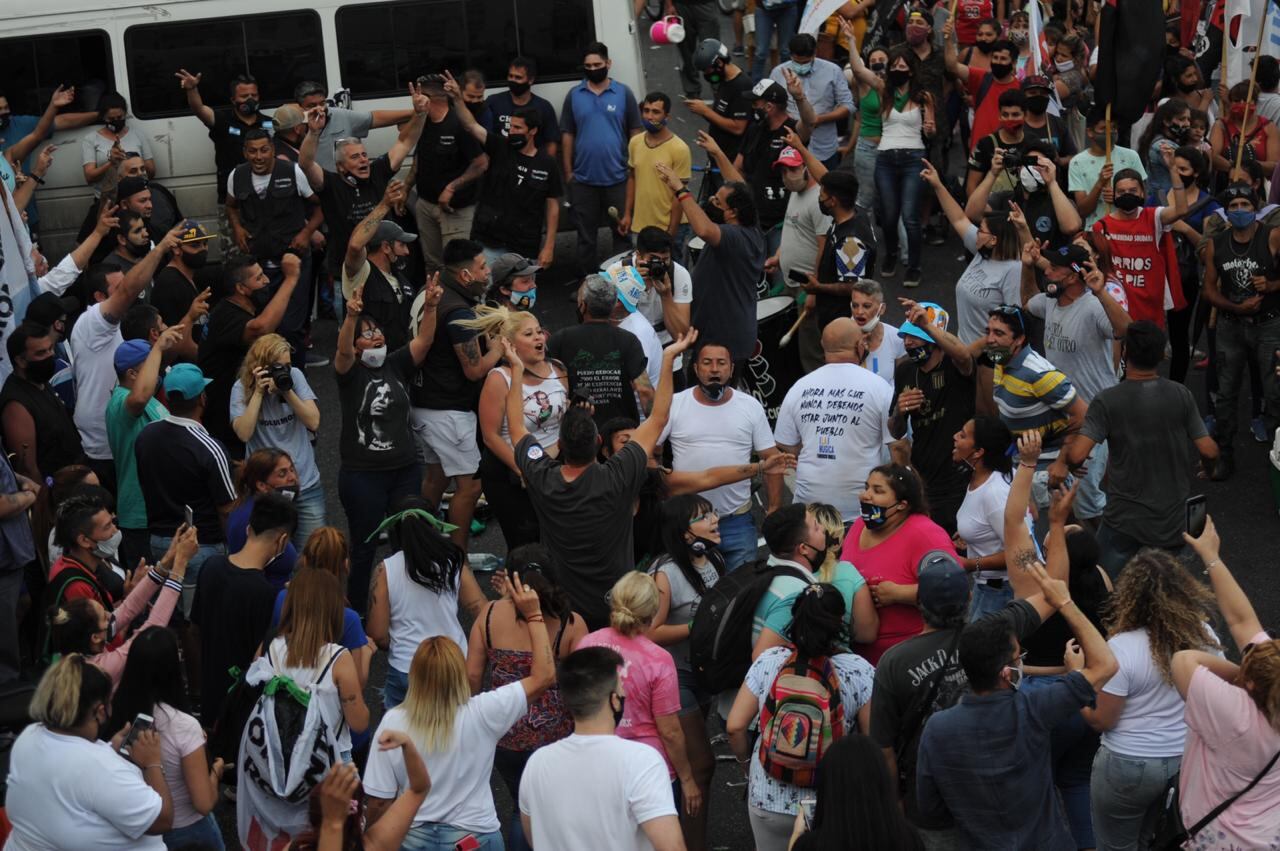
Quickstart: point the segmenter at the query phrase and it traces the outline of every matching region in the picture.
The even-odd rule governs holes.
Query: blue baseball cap
[[[151,346],[147,341],[139,339],[132,339],[124,342],[116,348],[113,358],[114,367],[117,372],[123,372],[139,365],[147,358],[151,350]]]
[[[918,604],[935,615],[945,617],[956,615],[968,608],[971,590],[968,574],[952,554],[942,550],[934,550],[925,554],[918,563],[917,580]]]
[[[949,323],[949,313],[939,304],[931,302],[920,302],[919,306],[925,310],[927,315],[927,325],[945,331]],[[911,322],[905,322],[898,328],[898,336],[903,337],[910,335],[929,343],[937,342],[923,330]]]
[[[196,365],[189,363],[179,363],[172,367],[164,377],[163,386],[166,394],[178,394],[186,400],[192,400],[199,396],[213,380],[207,379]]]

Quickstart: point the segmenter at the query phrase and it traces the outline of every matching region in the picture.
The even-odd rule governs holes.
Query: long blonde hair
[[[420,642],[411,663],[406,696],[402,705],[410,730],[417,735],[428,752],[445,750],[452,741],[454,723],[458,710],[469,701],[471,695],[464,658],[458,645],[449,637],[436,636]]]
[[[475,308],[476,318],[465,320],[459,320],[451,323],[459,327],[477,331],[487,336],[499,336],[510,340],[514,339],[525,322],[530,320],[537,321],[536,317],[528,311],[515,310],[504,306],[494,306],[482,305]]]
[[[278,635],[286,639],[287,652],[285,664],[302,668],[314,668],[320,663],[320,651],[325,645],[338,642],[342,634],[344,618],[344,597],[335,574],[322,570],[303,570],[295,574],[287,590],[280,620]]]
[[[619,633],[628,637],[636,636],[647,628],[657,613],[659,606],[659,592],[654,578],[646,573],[630,571],[615,583],[610,593],[611,610],[610,615],[610,626]]]
[[[843,540],[844,530],[842,515],[832,506],[824,503],[811,503],[806,506],[807,510],[824,530],[829,537],[833,537],[838,541]],[[818,571],[818,575],[820,583],[831,583],[834,577],[836,567],[839,562],[839,546],[828,548],[825,552],[825,558]]]
[[[291,353],[291,346],[280,334],[271,333],[261,336],[251,345],[242,362],[238,378],[248,396],[256,382],[255,369],[277,363],[282,355],[288,358]]]

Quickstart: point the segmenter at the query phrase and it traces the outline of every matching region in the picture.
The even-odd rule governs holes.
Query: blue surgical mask
[[[512,292],[510,301],[513,307],[520,310],[531,310],[535,304],[537,299],[537,288],[536,287],[524,292]]]
[[[1256,219],[1255,213],[1251,210],[1231,210],[1227,212],[1227,219],[1232,227],[1238,229],[1243,229],[1254,223]]]
[[[807,76],[812,72],[814,63],[812,61],[805,63],[799,63],[791,60],[790,64],[791,70],[797,75],[802,77]]]
[[[653,122],[642,119],[642,123],[646,131],[652,133],[658,133],[666,126],[667,122],[665,119],[659,122]]]

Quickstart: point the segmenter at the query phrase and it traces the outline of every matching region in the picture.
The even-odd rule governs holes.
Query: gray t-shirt
[[[1096,443],[1109,442],[1109,457],[1105,490],[1108,499],[1102,522],[1151,546],[1176,547],[1183,545],[1184,501],[1191,494],[1194,472],[1190,443],[1208,434],[1193,397],[1187,387],[1163,378],[1127,380],[1101,392],[1090,404],[1081,433]]]
[[[309,431],[297,417],[293,409],[279,393],[266,396],[261,406],[257,426],[245,447],[245,457],[260,449],[274,447],[287,452],[293,460],[301,491],[320,484],[320,475],[315,459]],[[237,379],[232,388],[230,399],[230,416],[232,421],[246,411],[246,399],[243,383]],[[318,398],[307,382],[304,373],[297,368],[291,368],[295,394],[304,401],[312,401]]]
[[[365,139],[372,128],[373,114],[348,109],[331,107],[329,111],[329,120],[319,139],[315,160],[325,171],[335,171],[335,144],[339,139],[352,138]]]
[[[974,258],[956,283],[956,301],[959,324],[957,333],[961,342],[968,343],[985,336],[988,311],[1002,304],[1020,304],[1021,260],[996,260],[986,259],[976,252],[977,226],[971,224],[962,241],[967,251],[974,253]]]
[[[1045,354],[1054,365],[1065,374],[1086,402],[1090,401],[1105,389],[1118,383],[1113,358],[1114,329],[1100,300],[1089,291],[1068,305],[1063,306],[1041,293],[1032,297],[1026,306],[1029,313],[1045,321],[1044,341]]]
[[[667,577],[671,590],[671,597],[665,624],[673,626],[689,625],[695,616],[701,596],[685,576],[680,567],[667,555],[649,569],[652,576],[660,572]],[[689,656],[689,641],[686,639],[666,647],[673,659],[678,670],[693,671]],[[709,588],[715,584],[720,575],[709,559],[703,567],[695,567],[704,585]]]
[[[778,252],[780,270],[784,278],[790,270],[806,273],[816,272],[818,256],[818,237],[827,234],[833,220],[819,210],[818,201],[820,188],[816,183],[800,192],[792,192],[789,197]]]
[[[95,127],[87,132],[81,139],[82,163],[86,165],[101,166],[109,160],[111,150],[116,141],[102,135],[99,128]],[[119,140],[120,148],[127,153],[139,153],[144,160],[154,160],[154,155],[149,138],[131,125],[126,127],[126,132]],[[112,170],[108,170],[92,184],[96,195],[100,194],[100,186]]]

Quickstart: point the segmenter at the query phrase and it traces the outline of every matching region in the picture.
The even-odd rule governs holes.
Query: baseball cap
[[[765,78],[756,84],[752,90],[752,95],[754,99],[785,106],[788,102],[788,95],[786,90],[782,85],[771,79]]]
[[[1025,92],[1030,89],[1040,89],[1051,90],[1053,86],[1051,81],[1048,77],[1043,75],[1033,74],[1024,78],[1021,83],[1021,90]]]
[[[916,23],[920,23],[932,27],[933,23],[932,19],[928,12],[927,8],[922,6],[915,6],[909,12],[907,16],[907,24]]]
[[[305,116],[302,110],[297,104],[288,103],[279,107],[271,117],[275,130],[288,130],[305,123]]]
[[[204,376],[199,367],[190,363],[180,363],[173,366],[164,377],[163,386],[166,394],[179,394],[184,400],[190,400],[199,396],[212,381]]]
[[[392,240],[404,243],[409,243],[418,239],[416,234],[405,232],[395,221],[383,220],[378,226],[373,237],[369,241],[368,245],[379,245]]]
[[[917,581],[919,606],[940,617],[954,616],[966,610],[969,604],[970,592],[969,578],[965,570],[952,554],[942,550],[932,550],[924,555],[918,563]]]
[[[921,302],[919,306],[925,309],[927,317],[926,325],[945,331],[949,322],[949,313],[937,303],[929,302]],[[901,337],[910,335],[933,344],[935,340],[919,327],[909,321],[902,323],[897,333]]]
[[[1046,251],[1043,255],[1052,266],[1069,268],[1080,274],[1084,274],[1085,270],[1083,264],[1091,260],[1089,252],[1079,245],[1069,244],[1052,250]]]
[[[517,277],[525,277],[534,275],[543,268],[520,254],[512,253],[503,253],[490,265],[492,282],[496,285],[502,285]]]
[[[122,372],[141,364],[148,356],[151,350],[151,346],[147,341],[140,339],[131,339],[124,342],[117,347],[113,357],[114,367],[117,372]]]
[[[611,266],[605,271],[604,276],[613,283],[619,300],[630,314],[637,310],[638,303],[643,296],[646,290],[645,282],[640,272],[635,266],[625,265],[620,261]]]
[[[796,167],[804,165],[804,160],[801,154],[793,147],[787,146],[782,149],[774,163],[774,167],[782,166],[791,167]]]
[[[116,199],[118,202],[148,189],[150,184],[146,177],[139,176],[125,178],[120,181],[117,188]]]
[[[69,296],[60,297],[51,292],[44,292],[29,303],[24,319],[46,327],[51,327],[58,319],[76,311],[79,306],[78,300]]]
[[[700,71],[704,71],[710,68],[717,59],[722,59],[727,62],[729,58],[729,51],[722,42],[714,38],[706,38],[699,43],[692,57],[692,63],[694,68]]]
[[[208,240],[212,238],[206,228],[194,219],[186,219],[183,223],[183,233],[179,241],[182,244],[189,244]]]

